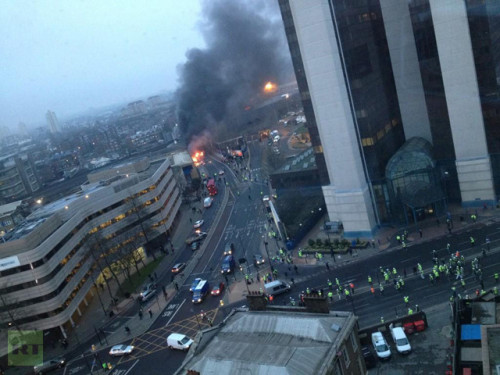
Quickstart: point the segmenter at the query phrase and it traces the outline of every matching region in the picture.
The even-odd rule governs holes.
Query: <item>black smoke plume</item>
[[[292,67],[278,6],[276,1],[254,0],[250,1],[238,0],[203,0],[202,5],[203,20],[200,25],[206,45],[204,49],[190,49],[187,53],[187,62],[179,67],[179,86],[177,94],[177,117],[182,130],[189,140],[196,135],[202,134],[225,119],[229,114],[234,115],[234,111],[240,111],[260,94],[267,81],[286,83],[292,76]]]

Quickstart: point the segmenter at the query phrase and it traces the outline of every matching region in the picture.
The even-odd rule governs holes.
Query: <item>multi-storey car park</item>
[[[112,277],[124,272],[124,259],[133,262],[145,257],[146,251],[143,246],[156,238],[170,234],[181,203],[181,196],[168,161],[151,162],[145,159],[89,175],[89,182],[81,187],[80,191],[45,206],[32,213],[24,222],[4,237],[4,242],[0,243],[0,327],[14,329],[61,330],[63,337],[98,290],[97,285],[112,281]]]

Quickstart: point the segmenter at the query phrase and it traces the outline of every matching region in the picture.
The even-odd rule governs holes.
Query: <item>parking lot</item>
[[[450,333],[451,329],[450,316],[450,309],[447,303],[426,310],[428,324],[428,328],[422,332],[417,332],[407,336],[412,347],[412,352],[407,355],[402,355],[398,353],[389,332],[385,332],[384,336],[391,349],[392,355],[390,360],[382,362],[380,360],[375,368],[369,369],[368,374],[372,375],[376,374],[385,375],[420,374],[445,374],[449,360],[449,356],[452,352],[450,344]]]

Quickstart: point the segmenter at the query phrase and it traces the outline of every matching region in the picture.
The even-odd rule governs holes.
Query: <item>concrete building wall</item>
[[[343,73],[341,61],[328,2],[320,0],[298,0],[289,2],[301,51],[317,123],[331,184],[323,187],[328,213],[331,220],[339,220],[343,222],[346,236],[370,235],[376,223],[358,144],[357,134],[347,88]]]
[[[414,137],[421,137],[432,143],[432,138],[419,65],[417,53],[408,4],[407,2],[398,0],[380,0],[380,4],[383,16],[388,45],[398,98],[399,105],[406,139]]]
[[[441,68],[456,158],[456,163],[463,205],[472,205],[495,201],[495,197],[492,178],[490,158],[489,158],[474,61],[465,2],[453,0],[429,0],[430,4]]]

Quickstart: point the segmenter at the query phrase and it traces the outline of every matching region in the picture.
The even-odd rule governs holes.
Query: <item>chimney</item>
[[[316,294],[313,294],[308,296],[304,296],[304,304],[307,312],[320,313],[324,313],[329,314],[330,310],[328,304],[327,297],[325,296],[320,296]]]
[[[247,301],[249,308],[250,311],[262,311],[266,310],[267,303],[266,296],[258,291],[250,291],[248,295],[247,296]]]

